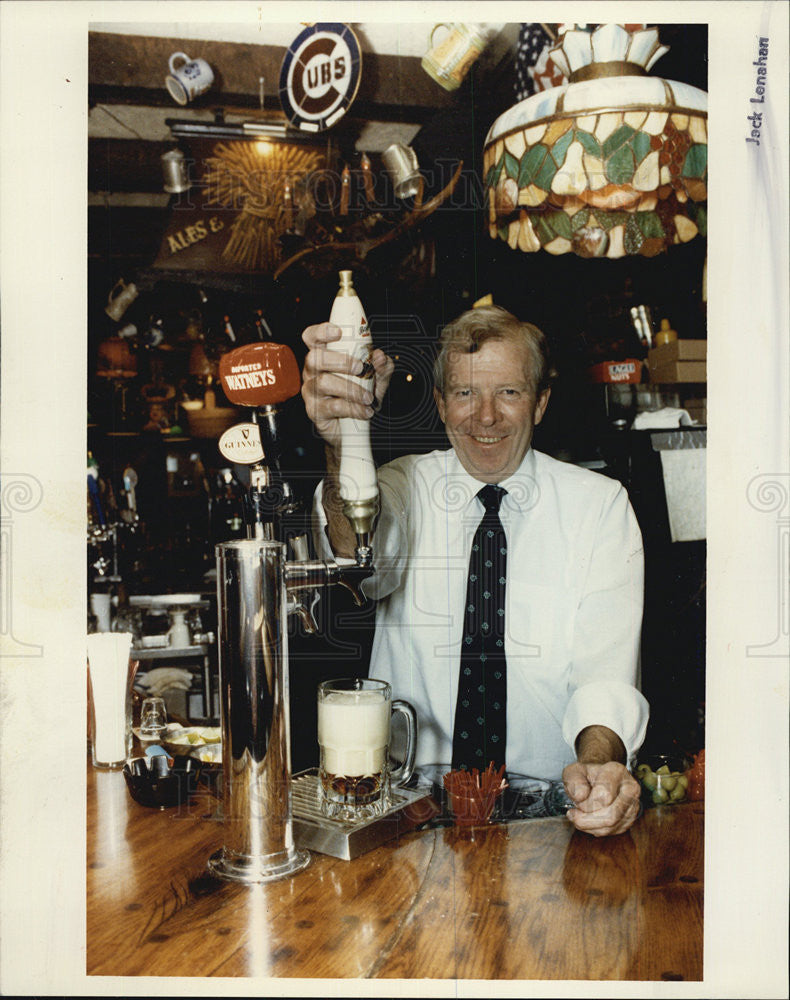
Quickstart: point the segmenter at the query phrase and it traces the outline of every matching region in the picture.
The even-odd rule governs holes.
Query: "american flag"
[[[514,85],[516,102],[520,101],[538,92],[567,82],[565,76],[549,57],[549,51],[555,44],[541,24],[533,23],[521,23],[516,51],[515,65],[516,73]]]

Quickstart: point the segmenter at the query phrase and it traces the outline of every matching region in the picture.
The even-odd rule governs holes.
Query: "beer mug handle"
[[[126,286],[122,278],[115,283],[108,296],[108,303],[112,304],[119,295],[121,295]],[[116,289],[118,291],[116,296]]]
[[[451,32],[452,28],[451,24],[445,23],[439,23],[433,26],[430,36],[430,44],[432,49],[434,46],[434,36],[436,31],[440,28],[447,28]]]
[[[407,702],[402,700],[392,700],[392,713],[401,712],[406,719],[407,731],[407,739],[404,760],[397,768],[392,770],[390,776],[393,781],[400,784],[406,783],[411,777],[413,773],[416,753],[417,722],[415,709]]]
[[[169,69],[172,74],[177,70],[174,66],[174,61],[180,58],[185,63],[191,62],[189,56],[182,52],[175,52],[170,56],[169,63]]]

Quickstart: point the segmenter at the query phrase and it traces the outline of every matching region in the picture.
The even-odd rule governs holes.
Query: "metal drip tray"
[[[351,860],[408,831],[432,817],[437,809],[430,799],[430,788],[409,789],[398,786],[392,787],[390,808],[381,816],[355,823],[327,818],[320,813],[318,802],[318,769],[311,769],[292,776],[292,817],[294,839],[296,846],[345,860]]]

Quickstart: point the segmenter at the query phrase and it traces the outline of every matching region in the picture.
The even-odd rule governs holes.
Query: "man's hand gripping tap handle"
[[[346,416],[338,420],[340,462],[337,473],[339,493],[343,504],[343,512],[351,525],[356,536],[355,559],[359,566],[370,566],[372,558],[371,539],[374,523],[379,511],[379,495],[376,471],[371,449],[369,420]],[[362,363],[362,371],[357,375],[347,374],[346,378],[374,397],[375,369],[371,362],[372,344],[370,331],[363,306],[354,289],[351,270],[341,270],[339,274],[340,284],[330,315],[330,323],[341,329],[340,339],[326,343],[327,350],[343,353]]]

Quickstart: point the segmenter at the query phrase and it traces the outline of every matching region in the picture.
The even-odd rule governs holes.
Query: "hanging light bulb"
[[[566,74],[569,82],[523,100],[495,120],[486,137],[483,168],[489,208],[489,234],[525,252],[573,253],[585,257],[655,256],[674,244],[685,243],[706,230],[707,168],[707,93],[695,87],[646,75],[668,48],[659,43],[658,29],[608,24],[589,31],[563,24],[557,46],[549,52],[554,63]]]

